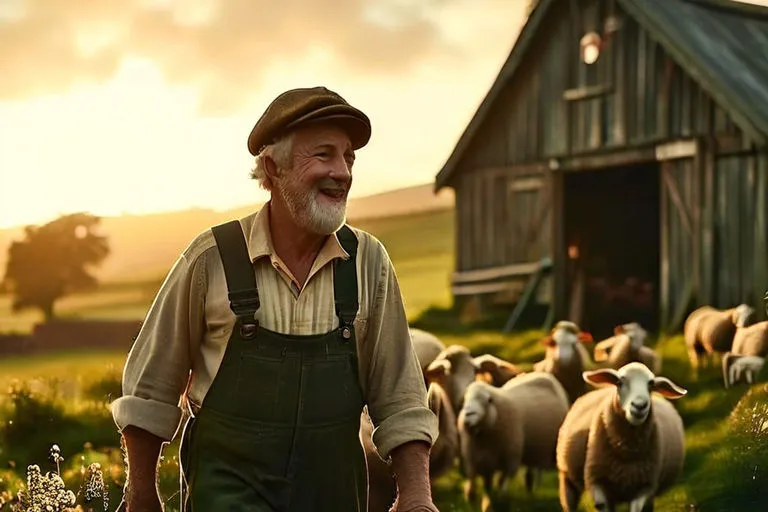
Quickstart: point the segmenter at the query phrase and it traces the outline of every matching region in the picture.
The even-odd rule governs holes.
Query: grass
[[[125,361],[125,353],[82,351],[0,360],[0,390],[14,389],[0,398],[0,491],[19,489],[27,464],[38,463],[43,471],[55,471],[57,466],[47,459],[50,446],[57,442],[64,458],[60,472],[69,489],[77,490],[89,464],[100,463],[112,505],[118,502],[125,477],[118,438],[106,405],[119,393],[119,371]],[[656,501],[656,511],[725,512],[732,510],[760,510],[768,492],[768,436],[762,422],[768,425],[768,397],[762,384],[723,390],[718,371],[705,372],[698,378],[691,374],[680,336],[661,339],[656,345],[664,360],[664,374],[689,390],[689,395],[676,402],[686,427],[687,458],[683,477],[676,486]],[[440,335],[446,343],[469,346],[473,353],[492,353],[526,367],[543,356],[543,347],[537,342],[543,333],[533,330],[504,336],[491,322],[483,328],[460,326],[450,308],[448,277],[453,265],[453,212],[439,212],[396,218],[374,220],[357,225],[375,234],[383,242],[393,260],[411,321]],[[63,315],[93,318],[115,315],[124,318],[142,318],[161,280],[106,284],[99,292],[63,300],[59,308]],[[506,511],[559,511],[556,476],[552,471],[545,476],[534,497],[526,499],[521,474],[516,478]],[[462,498],[459,471],[453,471],[435,483],[435,501],[442,512],[479,510],[479,506],[470,507]],[[167,511],[178,510],[178,479],[177,442],[167,446],[161,466],[159,487],[167,501]],[[0,298],[0,329],[33,321],[29,315],[9,316],[7,299]],[[592,511],[585,502],[581,510]]]

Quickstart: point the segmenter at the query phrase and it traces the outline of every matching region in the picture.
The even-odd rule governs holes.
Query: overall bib
[[[231,307],[237,318],[220,367],[202,404],[185,425],[180,450],[181,474],[181,508],[185,512],[361,512],[367,509],[367,473],[365,457],[359,438],[360,418],[365,401],[359,384],[355,335],[353,324],[358,308],[356,261],[357,238],[345,224],[337,234],[342,245],[351,257],[347,260],[334,260],[334,295],[339,327],[325,334],[300,336],[280,334],[261,327],[253,317],[260,304],[253,268],[239,221],[233,221],[212,228],[223,263]]]

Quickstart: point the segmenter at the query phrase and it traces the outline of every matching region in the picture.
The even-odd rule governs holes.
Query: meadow
[[[79,351],[24,358],[7,358],[0,361],[0,384],[5,392],[0,399],[0,490],[7,498],[21,486],[28,464],[38,464],[42,471],[56,471],[57,464],[48,457],[51,444],[57,444],[63,457],[60,472],[69,489],[77,492],[83,479],[88,479],[90,463],[100,463],[109,492],[107,509],[114,511],[124,482],[123,463],[117,434],[107,406],[120,393],[119,374],[126,354],[117,352]],[[687,458],[683,477],[676,486],[656,501],[656,511],[721,512],[763,510],[768,499],[768,390],[765,383],[724,390],[718,371],[704,372],[698,380],[691,374],[680,335],[652,340],[665,361],[663,374],[688,389],[689,394],[676,403],[686,426]],[[476,354],[492,353],[526,367],[543,356],[542,332],[534,330],[502,335],[500,327],[469,328],[458,324],[456,313],[450,311],[449,278],[453,263],[453,212],[449,210],[354,223],[380,237],[394,262],[412,324],[435,332],[448,344],[463,344]],[[150,280],[123,279],[120,283],[106,283],[95,293],[67,298],[58,308],[63,316],[86,318],[142,318],[163,276]],[[533,497],[526,497],[520,474],[513,484],[506,511],[559,511],[556,473],[548,473]],[[456,470],[435,482],[435,501],[442,512],[479,510],[479,503],[471,506],[463,501],[460,474]],[[177,442],[166,447],[161,466],[160,488],[169,512],[178,510],[178,479]],[[27,330],[36,319],[35,314],[10,315],[8,298],[0,297],[0,330]],[[581,510],[592,511],[585,499]]]

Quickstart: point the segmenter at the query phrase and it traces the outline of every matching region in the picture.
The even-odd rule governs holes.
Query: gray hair
[[[291,132],[279,138],[273,143],[264,147],[255,158],[255,164],[250,173],[250,177],[258,182],[261,187],[268,191],[272,191],[272,183],[270,178],[267,174],[264,162],[264,158],[268,156],[276,163],[278,172],[280,175],[285,171],[291,168],[292,161],[293,139],[293,132]]]

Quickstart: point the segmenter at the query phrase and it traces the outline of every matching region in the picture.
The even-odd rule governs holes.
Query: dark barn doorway
[[[636,321],[652,333],[659,328],[660,236],[660,177],[659,164],[655,163],[601,170],[566,173],[565,178],[564,228],[568,253],[567,282],[569,309],[582,312],[576,319],[582,328],[599,340],[612,334],[615,325]],[[574,310],[575,301],[580,301]]]

